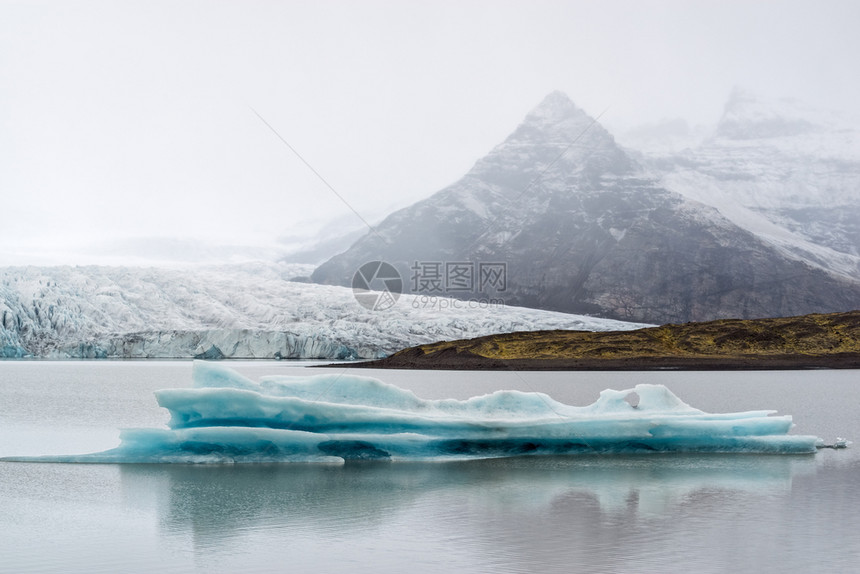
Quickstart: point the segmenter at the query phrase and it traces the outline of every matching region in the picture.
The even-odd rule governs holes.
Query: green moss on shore
[[[406,368],[460,368],[464,369],[521,368],[531,369],[600,368],[616,369],[659,368],[765,368],[860,367],[860,310],[843,313],[805,315],[797,317],[745,320],[728,319],[697,323],[671,324],[632,331],[597,332],[571,331],[535,331],[499,334],[472,339],[440,342],[405,349],[383,360],[362,364],[371,367]]]

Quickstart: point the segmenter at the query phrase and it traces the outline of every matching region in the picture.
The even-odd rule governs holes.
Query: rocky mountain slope
[[[443,300],[413,300],[404,296],[391,309],[371,311],[358,304],[351,289],[290,281],[292,277],[309,273],[309,266],[266,264],[247,264],[186,269],[103,267],[43,267],[0,268],[0,357],[103,358],[323,358],[336,359],[381,357],[409,345],[499,332],[548,328],[566,328],[607,330],[636,328],[636,324],[513,307],[470,307]]]
[[[766,215],[736,200],[732,188],[747,186],[742,195],[755,197],[761,177],[787,178],[768,171],[769,150],[757,148],[763,138],[796,137],[807,124],[766,116],[742,104],[729,107],[717,137],[699,151],[665,157],[644,156],[621,148],[610,133],[558,91],[548,96],[504,142],[480,160],[462,179],[425,200],[392,214],[345,252],[332,258],[313,272],[314,282],[347,286],[361,263],[383,259],[396,266],[412,290],[466,298],[502,297],[507,304],[657,323],[707,320],[722,317],[766,317],[846,310],[860,307],[860,267],[851,247],[853,224],[847,221],[828,243],[814,237],[814,213],[805,213],[792,221],[810,223],[795,234],[783,220],[791,213],[788,201],[776,200]],[[852,151],[845,151],[847,164],[828,164],[840,175],[829,180],[845,204],[858,204]],[[437,271],[470,263],[476,280],[452,282],[426,280],[426,270]],[[480,283],[477,270],[482,263],[505,264],[505,283]],[[806,197],[804,187],[816,181],[812,164],[796,164],[795,197]],[[755,161],[748,160],[750,147],[758,150]],[[736,202],[743,209],[731,211]]]

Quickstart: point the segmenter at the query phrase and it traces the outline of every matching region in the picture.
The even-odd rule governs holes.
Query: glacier
[[[604,390],[593,404],[580,407],[563,404],[542,393],[507,390],[468,399],[425,400],[408,391],[374,378],[341,373],[304,376],[265,376],[257,383],[224,366],[196,360],[192,372],[193,387],[157,390],[157,403],[171,413],[167,427],[122,430],[119,447],[92,454],[0,458],[7,461],[86,463],[195,463],[342,462],[358,460],[447,460],[537,455],[664,453],[753,453],[796,454],[816,452],[820,439],[814,436],[789,435],[793,418],[767,410],[712,414],[687,405],[663,385],[639,384],[628,390]]]
[[[407,295],[385,312],[371,312],[357,303],[350,288],[320,285],[294,280],[311,272],[313,266],[262,262],[177,269],[122,267],[0,267],[0,358],[36,357],[57,359],[72,358],[339,359],[380,358],[406,347],[443,340],[470,338],[500,332],[559,329],[603,331],[633,329],[650,325],[503,305],[489,308],[462,304],[427,307]],[[439,303],[453,303],[440,298]]]

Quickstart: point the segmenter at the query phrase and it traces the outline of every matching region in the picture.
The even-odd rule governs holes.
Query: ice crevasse
[[[408,391],[373,378],[348,374],[327,374],[308,376],[267,376],[256,382],[220,365],[198,361],[193,365],[193,388],[157,390],[157,402],[171,413],[167,428],[122,430],[119,447],[93,454],[21,457],[15,460],[55,462],[130,463],[333,462],[356,460],[418,460],[480,458],[511,456],[673,452],[682,453],[724,452],[775,453],[814,453],[820,438],[789,434],[793,419],[766,410],[713,414],[688,406],[663,385],[640,384],[629,390],[603,390],[595,403],[580,407],[563,404],[539,392],[501,391],[465,400],[425,400]],[[639,399],[635,407],[627,400],[633,392]]]

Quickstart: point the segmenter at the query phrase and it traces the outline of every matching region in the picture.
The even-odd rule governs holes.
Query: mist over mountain
[[[860,132],[841,116],[814,109],[794,100],[764,101],[747,92],[735,90],[726,105],[723,116],[714,134],[700,145],[677,154],[652,157],[664,186],[687,197],[715,207],[733,222],[763,238],[790,256],[798,257],[822,268],[857,279],[860,275]]]
[[[855,132],[833,123],[833,118],[790,102],[767,103],[737,90],[731,97],[717,131],[697,145],[680,152],[641,153],[624,149],[605,128],[558,91],[547,96],[502,143],[481,159],[460,180],[420,202],[392,214],[345,251],[318,267],[311,277],[318,283],[349,285],[356,270],[366,261],[381,260],[395,264],[409,289],[464,298],[503,297],[507,304],[657,323],[739,317],[783,316],[853,309],[860,304],[859,224],[860,162]],[[442,281],[422,281],[421,272],[446,270],[448,264],[470,264],[474,281],[460,281],[454,291]],[[477,270],[482,263],[504,263],[506,284],[486,286],[477,279]],[[684,135],[684,126],[670,126],[666,129]]]

